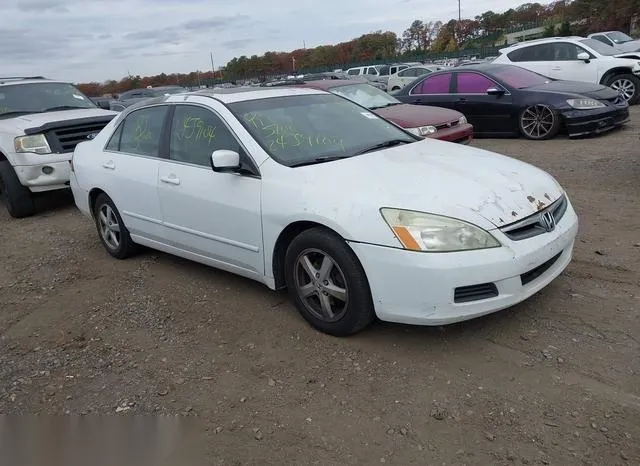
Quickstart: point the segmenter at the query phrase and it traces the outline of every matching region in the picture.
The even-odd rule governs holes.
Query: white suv
[[[579,37],[557,37],[523,42],[500,50],[500,55],[493,62],[513,64],[530,70],[551,78],[564,80],[592,82],[609,86],[618,91],[631,105],[640,102],[640,52],[634,52],[622,53],[614,48],[594,39]]]
[[[69,161],[77,143],[95,136],[117,113],[99,108],[87,97],[71,84],[38,77],[0,77],[0,193],[3,197],[10,215],[16,218],[30,216],[35,212],[33,193],[69,188],[70,167]]]

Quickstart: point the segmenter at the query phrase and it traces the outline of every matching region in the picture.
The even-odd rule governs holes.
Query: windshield
[[[390,70],[390,66],[385,65],[378,68],[379,76],[385,76],[389,75]]]
[[[373,109],[396,105],[401,103],[399,100],[393,97],[386,92],[379,89],[368,84],[355,84],[351,85],[348,85],[333,87],[328,90],[333,93],[341,96],[353,101],[366,108]]]
[[[269,155],[283,165],[290,166],[312,162],[319,159],[335,157],[337,158],[355,156],[362,151],[377,145],[399,140],[403,143],[410,143],[418,140],[387,121],[340,97],[329,94],[278,97],[232,103],[227,106]]]
[[[617,44],[621,44],[632,41],[634,40],[629,36],[621,32],[617,31],[616,32],[612,32],[608,34],[608,36],[611,40]]]
[[[586,45],[601,55],[608,56],[612,56],[621,53],[617,50],[611,46],[594,39],[584,39],[579,41]]]
[[[75,109],[97,108],[92,101],[71,84],[43,82],[37,83],[4,85],[0,87],[0,118],[23,114],[39,113],[44,111]]]
[[[517,89],[521,89],[544,84],[550,82],[549,78],[528,70],[515,66],[506,66],[493,71],[493,74],[496,78],[502,81],[509,86]]]

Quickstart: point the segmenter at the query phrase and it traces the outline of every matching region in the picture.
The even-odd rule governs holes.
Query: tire
[[[532,140],[547,140],[556,137],[560,130],[561,126],[561,117],[554,109],[542,104],[536,104],[523,109],[518,118],[518,122],[520,133],[526,138]]]
[[[0,196],[5,201],[7,209],[10,215],[15,218],[22,218],[32,216],[35,212],[35,207],[32,194],[30,190],[22,185],[15,171],[9,162],[5,160],[0,162]]]
[[[392,91],[396,91],[402,89],[400,88],[401,87],[395,86],[390,90]]]
[[[115,205],[111,199],[105,194],[100,194],[97,198],[93,207],[94,218],[99,237],[106,251],[113,257],[119,259],[125,259],[131,256],[137,252],[137,245],[133,242]]]
[[[637,104],[640,100],[640,78],[632,74],[618,74],[608,78],[605,84],[615,90],[621,90],[625,91],[623,95],[628,104],[631,105]]]
[[[370,289],[364,270],[356,256],[344,240],[334,233],[323,228],[312,228],[303,232],[293,239],[287,250],[285,258],[285,278],[289,293],[295,305],[303,317],[312,327],[326,334],[342,337],[352,335],[362,330],[374,321],[375,315]],[[304,265],[305,263],[318,273],[313,280]],[[332,310],[333,314],[321,311],[323,302]],[[341,294],[345,297],[344,301],[336,297]],[[321,266],[328,260],[326,268]],[[326,280],[322,279],[326,270]]]

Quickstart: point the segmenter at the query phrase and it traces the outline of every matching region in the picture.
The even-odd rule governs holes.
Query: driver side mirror
[[[488,95],[497,96],[501,96],[505,94],[505,90],[496,88],[490,88],[486,91]]]
[[[577,59],[586,62],[584,63],[589,63],[590,61],[590,56],[589,54],[585,52],[582,52],[577,55]]]
[[[217,150],[212,153],[211,160],[211,164],[213,171],[218,172],[234,172],[240,169],[241,166],[240,161],[240,157],[239,153],[234,151],[228,150]]]

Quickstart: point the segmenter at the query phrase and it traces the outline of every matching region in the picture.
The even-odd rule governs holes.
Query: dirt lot
[[[282,293],[273,293],[259,284],[151,250],[125,262],[108,258],[91,223],[77,212],[68,193],[45,200],[38,217],[17,221],[0,212],[0,413],[69,413],[186,414],[202,421],[205,449],[211,464],[425,464],[488,465],[514,464],[595,465],[640,464],[640,214],[640,108],[635,107],[629,128],[596,138],[573,141],[478,140],[473,144],[531,162],[551,172],[567,189],[580,215],[581,229],[573,263],[558,280],[523,304],[485,318],[444,328],[420,328],[379,323],[356,337],[342,340],[325,336],[307,326]]]

